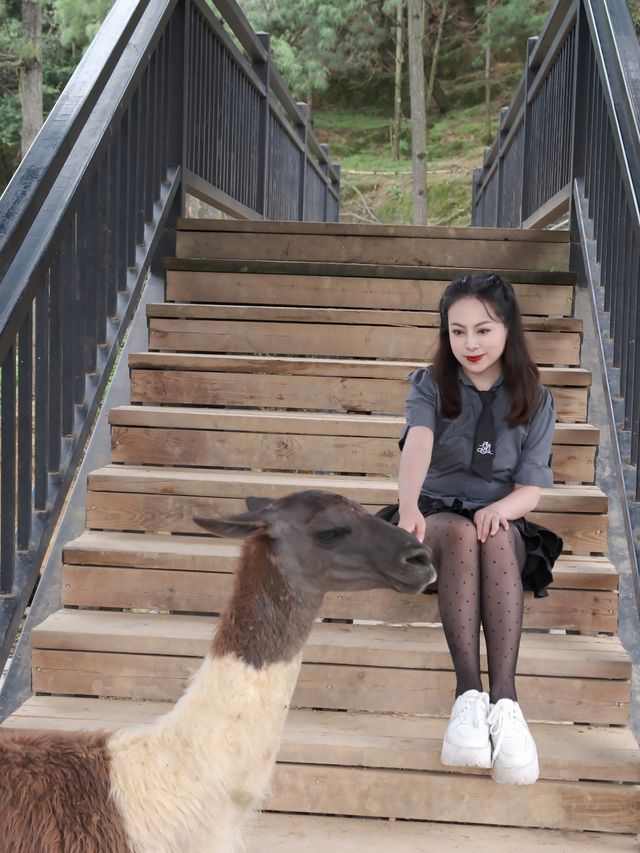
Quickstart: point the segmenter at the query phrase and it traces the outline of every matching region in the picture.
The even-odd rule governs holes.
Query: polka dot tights
[[[486,643],[491,703],[503,698],[516,700],[515,675],[522,627],[523,599],[521,572],[525,554],[522,538],[512,524],[507,532],[502,528],[484,543],[478,543],[475,525],[467,519],[452,513],[439,513],[426,517],[426,541],[433,550],[435,565],[438,571],[438,595],[441,618],[456,674],[456,697],[471,689],[482,690],[480,667],[480,628],[482,624]]]

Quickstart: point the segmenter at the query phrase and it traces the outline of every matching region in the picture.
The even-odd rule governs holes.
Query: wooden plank
[[[280,305],[292,304],[322,307],[326,306],[350,308],[358,307],[436,311],[443,292],[449,281],[318,275],[312,276],[269,273],[224,272],[170,269],[167,273],[166,300],[174,302],[214,302]],[[573,308],[573,286],[515,283],[514,287],[521,312],[526,315],[557,316],[571,316]]]
[[[495,241],[488,245],[482,238],[460,239],[435,236],[415,237],[376,235],[351,236],[347,238],[338,235],[307,233],[297,238],[284,234],[252,232],[250,241],[244,233],[228,231],[217,238],[204,231],[177,231],[176,238],[176,255],[181,258],[291,260],[306,262],[321,261],[327,257],[338,263],[399,264],[451,267],[463,266],[498,271],[514,269],[526,269],[552,271],[568,271],[568,245],[564,243],[521,241]]]
[[[305,711],[293,710],[289,715],[279,755],[280,762],[374,767],[451,773],[440,762],[440,752],[447,719],[427,717]],[[532,723],[532,732],[538,748],[542,779],[606,781],[638,783],[640,779],[640,751],[631,730],[626,729]],[[480,770],[470,768],[462,772],[476,775],[487,775]]]
[[[405,263],[394,264],[344,263],[323,260],[302,262],[298,260],[232,259],[174,258],[164,260],[165,268],[192,271],[246,272],[250,273],[357,278],[363,277],[428,281],[450,281],[459,277],[477,274],[478,268],[459,265],[455,267],[440,267],[428,264],[413,265]],[[501,275],[513,284],[519,283],[556,286],[575,286],[577,277],[573,272],[554,270],[552,271],[514,268],[501,270]]]
[[[255,321],[201,320],[161,318],[149,319],[149,347],[156,350],[284,355],[335,356],[354,358],[382,358],[424,360],[437,342],[437,330],[412,327],[405,327],[400,335],[395,327],[335,325],[329,326],[310,323],[266,323]],[[562,333],[527,331],[525,336],[532,358],[538,364],[580,366],[580,335],[576,333]]]
[[[393,477],[398,471],[399,455],[397,437],[387,438],[333,434],[252,431],[248,417],[245,432],[209,429],[178,429],[117,426],[112,428],[112,458],[114,462],[138,465],[169,464],[220,467],[227,466],[278,471],[320,471]],[[554,444],[552,448],[554,482],[594,482],[596,447]]]
[[[266,374],[310,377],[314,376],[407,381],[410,372],[424,366],[424,362],[410,361],[324,358],[304,358],[196,353],[139,352],[129,355],[129,368],[217,372],[230,373]],[[564,386],[586,388],[592,385],[591,371],[578,367],[540,367],[540,381],[547,386],[556,387]]]
[[[569,213],[571,204],[571,180],[568,183],[530,216],[522,224],[523,229],[535,228],[540,229],[558,220],[564,215]]]
[[[440,764],[440,751],[447,720],[419,715],[387,715],[297,710],[293,709],[288,715],[278,756],[279,761],[289,763],[324,764],[437,772],[459,772]],[[640,750],[631,730],[622,728],[532,723],[531,728],[539,753],[541,779],[606,781],[640,783]],[[64,732],[77,729],[114,731],[123,726],[147,727],[172,707],[171,703],[126,701],[43,695],[30,697],[2,726],[16,730],[50,729]],[[468,767],[465,772],[483,776],[483,771]]]
[[[291,707],[387,713],[423,713],[442,716],[449,714],[455,689],[455,675],[449,671],[420,671],[373,666],[303,663]],[[33,649],[33,688],[35,692],[149,700],[176,701],[186,689],[199,663],[199,658],[127,653],[65,651]],[[556,678],[520,675],[518,679],[519,701],[528,719],[553,722],[576,722],[592,724],[627,725],[631,698],[628,682],[604,679]]]
[[[148,609],[179,613],[221,613],[228,603],[233,581],[232,574],[214,571],[198,572],[94,566],[63,565],[61,602],[65,606]],[[524,624],[526,628],[559,629],[611,633],[618,629],[618,597],[615,591],[559,589],[555,583],[548,598],[535,599],[532,593],[525,593]],[[440,618],[437,595],[403,596],[381,590],[356,593],[327,594],[320,612],[320,617],[338,619],[381,620],[388,622],[439,622]]]
[[[526,231],[515,228],[493,228],[449,226],[424,226],[385,224],[330,223],[282,221],[251,221],[193,218],[178,218],[176,229],[183,233],[189,231],[214,233],[269,234],[306,235],[313,234],[355,237],[369,236],[380,237],[402,237],[451,239],[455,240],[480,239],[489,242],[534,242],[567,244],[569,240],[569,232],[565,230],[530,229]]]
[[[46,618],[33,632],[33,647],[40,650],[128,653],[154,657],[185,657],[200,658],[207,652],[218,622],[217,617],[62,609]],[[451,660],[442,629],[438,627],[404,625],[315,623],[304,650],[305,663],[413,670],[452,670]],[[571,678],[619,680],[627,686],[632,671],[629,657],[617,638],[539,633],[523,634],[518,667],[519,674],[533,677],[561,679]],[[484,650],[481,648],[483,670],[485,666]]]
[[[395,328],[415,327],[425,329],[439,329],[440,317],[438,311],[386,310],[373,310],[368,307],[353,309],[338,307],[276,306],[257,306],[245,303],[237,305],[214,303],[201,304],[163,303],[147,303],[146,312],[148,318],[166,318],[188,320],[223,320],[240,322],[299,323],[330,325],[369,326],[387,326]],[[527,331],[544,331],[560,335],[564,333],[583,333],[582,319],[572,318],[529,317],[523,316],[523,328]]]
[[[380,507],[397,501],[397,479],[363,476],[315,475],[254,472],[195,468],[164,468],[112,465],[96,470],[89,475],[89,488],[94,491],[111,491],[147,494],[186,495],[244,499],[247,495],[274,498],[292,491],[311,489],[339,492],[365,505]],[[542,489],[538,510],[589,512],[601,514],[607,512],[608,498],[599,487],[591,485],[557,485]]]
[[[205,536],[155,535],[151,534],[115,533],[87,530],[76,539],[66,544],[63,552],[65,565],[90,568],[107,567],[144,570],[203,573],[233,573],[240,553],[240,545],[232,541]],[[553,590],[617,590],[619,577],[614,565],[603,557],[576,557],[561,555],[555,565]],[[381,591],[375,594],[394,601],[398,601],[398,594]],[[414,601],[413,597],[408,597],[406,601]],[[405,607],[405,599],[400,595],[402,602]]]
[[[268,813],[264,811],[247,831],[247,853],[324,853],[329,849],[335,853],[352,853],[361,849],[373,853],[467,853],[471,849],[477,853],[540,853],[541,849],[548,853],[637,853],[638,836],[574,831],[511,828],[507,827],[432,823],[424,822]]]
[[[200,371],[178,371],[132,370],[132,401],[137,403],[156,404],[210,405],[268,407],[277,404],[281,410],[334,410],[359,413],[398,414],[404,412],[407,390],[406,378],[399,380],[305,376],[289,376],[239,373],[207,373]],[[588,398],[588,388],[550,387],[556,407],[556,417],[560,423],[582,423],[586,421]]]
[[[301,412],[297,413],[251,409],[207,409],[183,406],[141,406],[114,407],[109,414],[109,421],[113,426],[136,427],[184,428],[196,430],[216,430],[272,433],[329,435],[336,436],[379,437],[397,440],[405,422],[404,417],[383,415],[365,416],[357,413],[331,414]],[[558,445],[574,445],[597,446],[599,442],[599,429],[590,425],[578,424],[557,424],[554,433],[554,443]]]
[[[146,495],[138,493],[124,493],[97,491],[88,493],[87,526],[93,529],[108,530],[140,531],[160,533],[201,533],[201,529],[193,521],[193,515],[225,515],[245,511],[244,498],[215,497],[198,497],[178,495]],[[564,538],[564,550],[580,553],[604,553],[607,546],[607,516],[598,514],[567,512],[536,512],[527,515],[531,520],[551,528]],[[372,505],[362,504],[373,512],[385,504]]]
[[[534,786],[511,786],[508,796],[496,796],[490,776],[410,774],[399,771],[376,769],[369,770],[298,765],[288,765],[286,772],[279,764],[274,779],[273,795],[266,803],[267,808],[281,811],[408,819],[435,818],[443,822],[461,820],[460,804],[464,802],[464,819],[472,823],[637,833],[640,827],[640,798],[637,786],[612,786],[605,783],[559,783],[543,779]]]

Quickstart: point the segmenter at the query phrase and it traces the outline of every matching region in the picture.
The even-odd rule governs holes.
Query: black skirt
[[[536,599],[548,596],[547,588],[553,581],[552,568],[563,547],[563,539],[549,529],[521,518],[511,521],[523,537],[525,548],[525,560],[522,572],[523,589],[534,592]],[[441,512],[452,512],[473,521],[475,511],[463,508],[462,502],[457,499],[451,507],[440,500],[421,495],[417,504],[424,517]],[[376,514],[385,520],[397,525],[399,518],[399,508],[398,503],[381,508]]]

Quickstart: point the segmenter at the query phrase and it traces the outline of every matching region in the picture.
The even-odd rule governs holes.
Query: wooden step
[[[254,305],[247,301],[237,304],[220,303],[212,301],[206,304],[180,303],[174,302],[148,303],[146,309],[147,317],[204,320],[250,321],[272,323],[289,323],[360,326],[380,326],[404,329],[414,327],[424,329],[440,329],[440,314],[436,311],[415,310],[373,309],[367,306],[354,308],[302,306]],[[582,319],[567,317],[557,318],[524,315],[522,319],[523,327],[528,332],[545,332],[559,335],[563,333],[581,334],[583,330]]]
[[[114,567],[192,573],[206,573],[211,572],[231,574],[235,569],[241,546],[232,540],[223,540],[208,536],[161,535],[95,531],[89,530],[65,545],[63,552],[64,562],[70,566]],[[617,590],[619,577],[614,565],[606,557],[575,557],[561,554],[554,568],[554,590],[567,589]],[[420,601],[417,597],[380,590],[385,599],[400,600],[403,608],[411,601]],[[398,621],[395,615],[388,621]],[[354,614],[354,618],[365,618]]]
[[[441,817],[434,804],[444,801],[451,810],[455,801],[448,795],[453,784],[465,802],[468,795],[485,796],[484,821],[505,820],[503,811],[494,807],[493,784],[484,770],[453,771],[440,765],[440,749],[446,720],[414,716],[322,712],[293,710],[288,715],[275,774],[274,793],[266,807],[300,810],[301,799],[307,811],[308,788],[296,799],[295,786],[301,776],[314,779],[311,788],[320,783],[324,806],[329,813],[345,814],[348,810],[340,804],[347,779],[357,791],[386,776],[402,786],[400,797],[387,790],[384,804],[368,790],[364,799],[346,797],[352,814],[385,815],[392,807],[402,812],[406,805],[401,801],[410,783],[432,794],[412,816],[419,819]],[[627,729],[532,723],[532,731],[538,745],[542,780],[527,792],[530,799],[547,798],[552,790],[563,805],[548,825],[617,831],[638,829],[637,795],[640,776],[640,751],[631,733]],[[171,707],[168,703],[109,701],[80,698],[38,696],[29,700],[4,725],[14,729],[46,728],[50,730],[99,729],[111,731],[127,724],[143,728]],[[531,824],[531,814],[518,803],[518,816],[508,822]],[[332,782],[336,789],[332,798],[328,789]],[[310,811],[319,811],[317,801]]]
[[[227,232],[270,234],[308,235],[315,234],[348,237],[397,237],[428,238],[433,237],[456,240],[483,240],[490,244],[508,242],[512,243],[533,242],[563,244],[569,244],[569,233],[565,230],[471,227],[463,226],[421,226],[394,224],[361,224],[340,222],[334,223],[311,221],[306,222],[261,220],[231,220],[183,217],[178,219],[176,227],[178,231],[196,231],[223,234]]]
[[[102,533],[90,531],[65,547],[62,575],[62,604],[68,607],[136,608],[181,613],[220,613],[227,604],[240,547],[232,543],[200,537]],[[548,598],[535,599],[531,593],[525,593],[524,625],[528,628],[562,629],[610,633],[616,631],[618,611],[617,573],[609,561],[595,558],[579,559],[562,556],[555,566],[553,587]],[[381,590],[357,593],[331,593],[326,595],[320,614],[322,618],[372,620],[407,623],[440,621],[437,596],[408,596]]]
[[[568,243],[566,239],[550,240],[539,231],[527,233],[527,239],[517,238],[506,230],[487,238],[486,229],[480,231],[463,229],[433,228],[400,232],[383,230],[348,233],[309,228],[301,230],[284,227],[278,229],[256,228],[254,222],[228,225],[221,229],[214,220],[182,220],[177,231],[176,256],[186,258],[288,260],[312,262],[330,258],[337,263],[391,265],[404,264],[455,268],[461,266],[498,271],[514,269],[564,271],[568,269]]]
[[[493,825],[637,833],[640,828],[638,786],[622,786],[591,782],[559,783],[546,780],[538,781],[532,791],[525,786],[512,786],[507,795],[497,795],[493,781],[489,777],[458,774],[444,775],[381,769],[368,769],[290,764],[286,773],[275,774],[272,798],[267,801],[267,808],[287,812],[348,815],[364,817],[387,817],[405,820],[419,820],[427,812],[443,822],[465,821]]]
[[[348,358],[425,360],[437,341],[438,331],[434,316],[419,311],[412,316],[434,317],[431,325],[382,325],[386,313],[397,316],[403,312],[358,312],[346,310],[328,309],[256,307],[168,303],[148,306],[150,349],[195,352],[250,354],[329,356]],[[546,322],[530,321],[531,329],[524,332],[533,361],[540,365],[579,366],[581,334],[577,331],[555,331],[552,327],[554,322],[562,328],[575,322],[567,319]],[[375,315],[378,323],[368,322]]]
[[[289,711],[278,758],[281,763],[323,764],[453,773],[458,771],[440,764],[440,752],[447,719],[415,715],[371,714],[300,710]],[[640,784],[640,750],[631,731],[622,727],[565,725],[550,723],[531,723],[539,754],[541,779],[606,781]],[[114,731],[124,726],[146,727],[172,707],[171,703],[40,695],[29,698],[3,725],[7,728],[69,731],[78,729]],[[483,770],[467,768],[462,772],[474,775],[485,775]]]
[[[365,476],[318,475],[201,468],[195,467],[153,467],[113,464],[95,470],[89,475],[88,484],[90,491],[99,491],[141,494],[180,495],[207,498],[221,498],[234,502],[227,505],[236,512],[246,510],[244,500],[248,495],[273,499],[296,490],[314,489],[339,492],[371,509],[376,509],[397,501],[397,479]],[[588,513],[600,515],[607,513],[608,500],[606,494],[596,485],[567,485],[557,484],[552,487],[542,489],[539,510],[546,513],[563,512]]]
[[[115,608],[119,609],[136,608],[181,613],[221,613],[228,602],[232,585],[232,575],[213,571],[206,574],[103,566],[63,565],[61,603],[66,606]],[[606,633],[616,632],[618,623],[618,595],[615,591],[560,589],[556,580],[551,595],[543,599],[535,599],[532,593],[525,593],[524,624],[525,628],[558,629]],[[335,619],[360,619],[411,622],[440,622],[437,596],[425,596],[421,599],[408,601],[397,600],[389,593],[371,592],[360,594],[332,594],[327,596],[319,616]]]
[[[226,262],[227,269],[218,270],[216,262],[173,259],[168,263],[166,279],[166,301],[177,302],[283,305],[298,305],[322,307],[389,309],[436,311],[443,292],[450,279],[430,278],[431,270],[420,269],[420,278],[385,278],[369,276],[319,274],[315,275],[291,274],[280,272],[247,272],[244,265],[237,264],[235,269]],[[573,309],[573,285],[559,282],[549,284],[512,281],[522,315],[553,316],[571,316]]]
[[[549,853],[624,853],[637,852],[640,841],[637,835],[555,830],[540,830],[452,823],[448,824],[389,819],[369,819],[269,813],[260,814],[255,824],[249,827],[247,853],[324,853],[329,849],[335,853],[352,853],[363,850],[374,853],[466,853],[472,849],[475,853],[538,853],[542,850]]]
[[[299,359],[268,356],[241,356],[192,353],[149,352],[132,354],[129,359],[131,374],[131,402],[153,404],[262,407],[269,408],[404,414],[408,374],[422,365],[418,362],[303,358]],[[580,368],[541,368],[541,381],[550,388],[555,403],[557,420],[561,422],[586,422],[591,373]]]
[[[35,692],[174,701],[181,695],[209,645],[216,618],[98,611],[62,610],[47,618],[33,633],[33,687]],[[404,625],[316,623],[304,652],[304,660],[292,707],[389,713],[420,713],[435,716],[448,716],[455,683],[442,628]],[[528,720],[626,725],[629,711],[631,661],[616,638],[536,633],[524,633],[518,668],[519,698]]]
[[[111,410],[109,415],[112,431],[112,462],[139,465],[165,464],[245,468],[279,471],[321,471],[378,476],[396,476],[399,462],[398,438],[405,420],[397,417],[297,412],[269,412],[245,409],[213,409],[160,406],[126,406]],[[584,424],[557,424],[552,447],[554,481],[592,483],[595,476],[595,460],[600,431]]]
[[[87,524],[91,529],[177,533],[201,533],[201,529],[193,521],[194,514],[224,515],[246,510],[244,500],[248,495],[273,498],[296,490],[317,488],[342,493],[374,511],[397,500],[397,483],[368,477],[303,475],[291,473],[285,475],[213,470],[148,468],[114,465],[90,475],[87,499]],[[597,487],[571,486],[543,490],[539,509],[528,515],[531,519],[555,530],[565,539],[565,550],[581,553],[604,553],[607,545],[608,520],[606,514],[606,496]]]

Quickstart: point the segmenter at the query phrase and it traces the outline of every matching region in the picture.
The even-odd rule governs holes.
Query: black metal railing
[[[640,266],[640,48],[626,0],[559,0],[549,15],[540,39],[530,41],[524,74],[510,106],[502,112],[500,132],[474,176],[472,224],[513,227],[542,226],[571,211],[572,248],[571,267],[584,280],[598,278],[604,311],[608,313],[613,367],[619,368],[619,393],[624,401],[623,428],[631,433],[628,461],[636,468],[632,499],[640,501],[640,308],[638,297]]]
[[[339,207],[339,167],[332,166],[308,124],[306,110],[295,103],[269,59],[268,36],[254,34],[233,0],[217,0],[216,7],[227,29],[202,0],[118,0],[0,201],[0,672],[37,575],[148,271],[173,250],[175,220],[183,211],[186,192],[236,216],[277,219],[336,220]]]
[[[509,107],[501,111],[499,133],[492,146],[486,150],[483,167],[474,173],[472,223],[503,227],[530,227],[547,223],[569,206],[573,145],[577,2],[573,0],[558,0],[548,17],[540,37],[529,39],[525,69]]]

